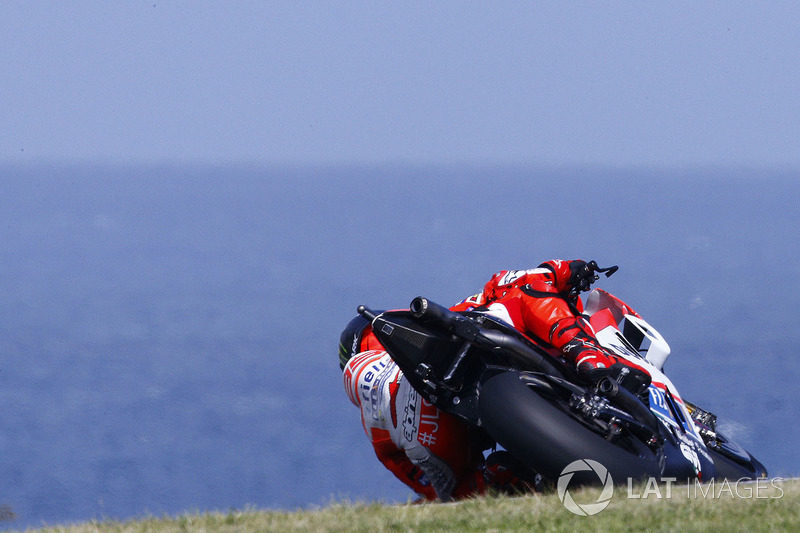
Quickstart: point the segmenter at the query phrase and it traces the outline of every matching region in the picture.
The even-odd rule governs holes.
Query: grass
[[[222,513],[188,514],[173,518],[149,518],[128,522],[98,521],[70,526],[50,527],[36,531],[74,533],[103,532],[185,532],[284,531],[379,532],[495,531],[578,532],[640,531],[655,532],[690,531],[800,531],[800,481],[790,480],[772,483],[764,479],[759,485],[720,484],[697,487],[690,485],[672,486],[668,499],[665,486],[618,487],[607,508],[593,516],[578,516],[566,510],[556,494],[511,497],[505,496],[487,496],[451,504],[385,505],[374,503],[338,503],[319,509],[287,512],[250,510]],[[569,490],[576,503],[596,503],[600,489]]]

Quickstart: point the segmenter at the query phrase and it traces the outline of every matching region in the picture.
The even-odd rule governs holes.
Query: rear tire
[[[598,462],[607,469],[616,484],[626,483],[627,478],[641,479],[649,477],[660,477],[661,470],[657,456],[649,449],[637,455],[611,443],[589,429],[571,416],[524,384],[517,372],[505,372],[489,378],[482,386],[479,401],[480,418],[488,433],[502,446],[525,464],[551,481],[555,481],[567,465],[576,460],[591,459]],[[576,472],[573,479],[580,483],[599,483],[598,476],[590,472]]]

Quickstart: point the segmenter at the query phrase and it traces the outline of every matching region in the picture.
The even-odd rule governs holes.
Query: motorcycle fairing
[[[645,366],[653,379],[649,389],[650,410],[669,428],[682,454],[694,467],[698,478],[702,480],[704,471],[713,469],[713,461],[709,455],[699,429],[684,404],[675,387],[663,372],[663,365],[670,352],[669,346],[657,330],[648,323],[623,301],[600,289],[594,289],[587,299],[586,310],[600,344],[634,364]]]

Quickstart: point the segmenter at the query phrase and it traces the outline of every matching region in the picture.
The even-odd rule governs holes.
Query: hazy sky
[[[65,2],[0,1],[0,161],[23,162],[53,159],[147,162],[168,160],[315,163],[349,162],[614,164],[800,166],[800,2],[740,1],[687,2],[586,2],[326,1],[77,1]]]

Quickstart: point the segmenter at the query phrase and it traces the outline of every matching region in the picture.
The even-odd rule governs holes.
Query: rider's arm
[[[555,278],[553,273],[550,269],[539,267],[534,269],[522,270],[503,270],[495,273],[489,281],[484,285],[483,294],[486,300],[489,301],[500,298],[508,291],[516,287],[521,287],[528,284],[545,284],[552,285]]]
[[[574,270],[587,263],[581,260],[551,260],[543,263],[536,268],[525,270],[503,270],[494,274],[484,287],[483,296],[487,303],[501,298],[512,289],[530,285],[534,290],[546,292],[556,292],[567,298],[567,294],[572,288]],[[568,297],[579,313],[583,311],[583,304],[580,298],[573,293]]]
[[[378,458],[384,465],[389,470],[399,479],[414,491],[430,501],[436,500],[437,496],[435,490],[429,482],[421,469],[413,464],[402,450],[398,449],[390,439],[386,438],[372,443]]]

